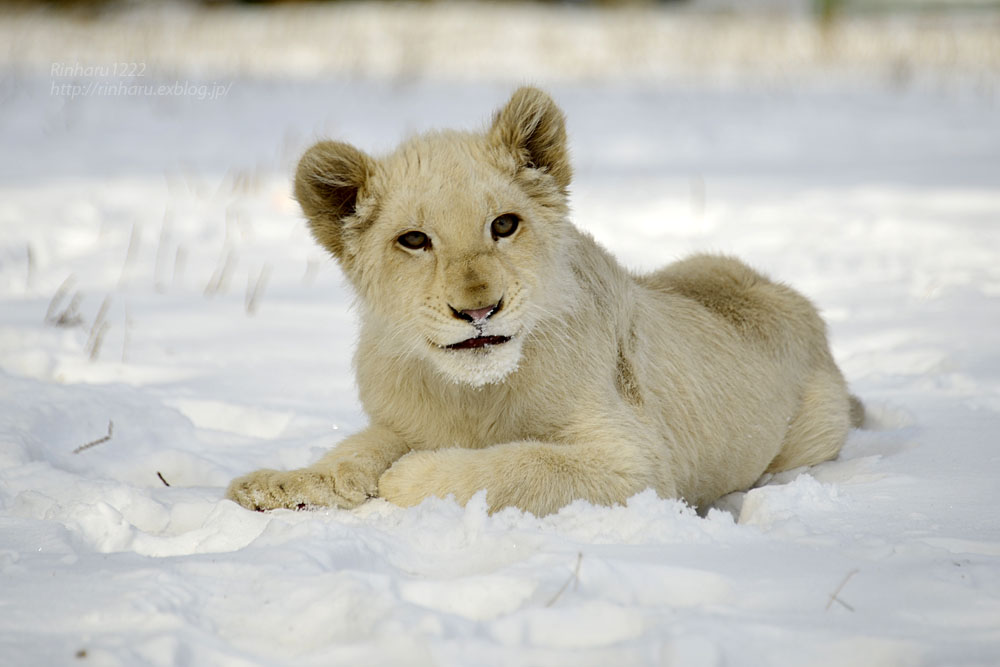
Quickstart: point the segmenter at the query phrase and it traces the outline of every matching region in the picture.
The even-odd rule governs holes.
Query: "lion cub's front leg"
[[[407,446],[390,431],[375,426],[346,439],[314,465],[302,469],[289,471],[260,470],[234,480],[230,485],[226,495],[230,499],[251,510],[265,510],[283,508],[296,509],[313,506],[329,506],[350,509],[377,495],[379,478],[388,467],[408,450]]]
[[[510,505],[540,516],[555,512],[578,498],[602,505],[622,504],[633,494],[651,486],[664,497],[673,497],[675,489],[669,475],[656,472],[654,463],[640,454],[639,450],[619,441],[561,444],[532,441],[522,441],[491,446],[483,449],[450,448],[432,451],[414,451],[404,456],[385,472],[379,481],[379,496],[399,506],[413,506],[432,496],[444,498],[452,494],[458,503],[464,504],[479,490],[486,489],[490,513]]]

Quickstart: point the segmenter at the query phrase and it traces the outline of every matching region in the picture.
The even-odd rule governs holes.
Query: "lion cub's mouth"
[[[475,349],[490,346],[500,345],[511,340],[510,337],[504,336],[492,335],[490,336],[482,336],[471,338],[446,346],[444,349],[460,350],[469,349]]]

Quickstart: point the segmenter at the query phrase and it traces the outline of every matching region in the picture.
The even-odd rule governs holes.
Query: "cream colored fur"
[[[568,221],[567,192],[571,175],[562,113],[545,93],[522,87],[496,116],[486,133],[439,132],[415,137],[379,160],[343,143],[320,142],[301,158],[295,192],[317,240],[337,258],[360,298],[361,334],[356,356],[357,379],[370,427],[344,441],[313,466],[291,472],[261,470],[233,481],[227,496],[252,509],[334,506],[349,508],[377,496],[402,506],[452,494],[461,504],[483,488],[491,510],[513,505],[542,516],[580,498],[604,505],[619,503],[645,488],[701,506],[731,491],[749,488],[762,474],[818,463],[836,456],[852,423],[861,420],[861,405],[850,397],[829,350],[823,323],[807,299],[730,258],[702,254],[641,277],[627,272],[607,252]],[[511,235],[498,235],[492,221],[506,214],[516,214],[520,224]],[[480,336],[504,337],[476,349],[444,349],[449,345]],[[399,240],[409,232],[423,232],[430,245],[408,249]]]

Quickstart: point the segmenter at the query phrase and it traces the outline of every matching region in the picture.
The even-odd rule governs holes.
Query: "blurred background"
[[[591,2],[257,2],[118,0],[55,0],[0,2],[0,116],[12,131],[5,139],[30,148],[14,162],[0,155],[0,179],[32,178],[37,175],[186,165],[190,168],[259,167],[276,150],[289,158],[270,167],[287,170],[295,154],[317,135],[350,133],[373,148],[388,148],[404,131],[468,121],[462,102],[497,104],[515,84],[532,83],[564,92],[570,105],[573,91],[588,91],[587,107],[576,112],[583,123],[592,109],[606,117],[613,102],[600,91],[751,91],[762,94],[809,90],[930,91],[968,97],[995,106],[1000,83],[1000,2],[987,0],[598,0]],[[373,90],[396,92],[396,98],[376,104],[382,125],[372,122],[372,108],[359,115],[350,110]],[[427,103],[435,107],[439,122],[423,121]],[[618,152],[642,152],[642,139]],[[262,85],[269,90],[262,98],[249,92]],[[775,98],[775,114],[788,106]],[[415,86],[431,92],[413,97]]]
[[[378,155],[411,133],[437,127],[480,129],[518,84],[545,86],[567,114],[574,169],[573,218],[632,268],[647,269],[696,250],[732,252],[794,283],[823,305],[831,322],[860,320],[853,310],[866,296],[926,298],[959,284],[1000,285],[1000,261],[986,240],[1000,219],[1000,3],[983,0],[715,0],[555,2],[304,2],[82,1],[0,2],[0,290],[25,301],[15,330],[29,338],[71,276],[82,297],[77,309],[87,331],[53,343],[66,358],[89,361],[70,373],[50,351],[35,358],[13,349],[5,357],[19,372],[95,381],[93,333],[108,323],[107,345],[123,360],[146,340],[151,363],[172,364],[171,351],[182,350],[218,367],[220,383],[268,402],[275,393],[255,368],[233,371],[247,353],[285,369],[294,356],[276,333],[270,349],[258,340],[202,358],[184,320],[162,321],[169,298],[213,322],[213,330],[242,335],[233,313],[286,326],[279,309],[315,294],[307,319],[334,316],[327,299],[345,298],[337,269],[309,239],[289,188],[296,160],[318,138],[337,138]],[[349,379],[349,345],[345,344],[337,372]],[[348,405],[337,419],[359,422],[358,412]],[[301,378],[313,372],[311,357],[301,356]],[[157,322],[155,335],[139,331],[143,320]],[[844,274],[865,285],[843,283]]]
[[[808,68],[891,77],[898,82],[930,70],[940,74],[995,75],[1000,64],[1000,2],[989,0],[613,0],[550,2],[257,2],[121,0],[56,0],[48,2],[7,2],[3,17],[4,57],[10,64],[43,67],[55,57],[99,65],[116,58],[144,63],[157,71],[304,76],[333,75],[393,77],[403,80],[429,76],[480,80],[542,79],[587,80],[612,77],[648,81],[694,78],[701,80],[747,75],[772,79],[800,75]]]

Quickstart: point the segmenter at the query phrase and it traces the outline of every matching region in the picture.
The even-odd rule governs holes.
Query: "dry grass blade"
[[[80,446],[73,451],[74,455],[98,445],[105,443],[111,439],[113,432],[113,422],[109,420],[107,435],[104,436],[98,439]]]
[[[249,276],[245,304],[247,315],[252,316],[256,313],[261,297],[262,297],[271,273],[271,265],[265,264],[260,271],[255,282],[251,285],[251,280]]]
[[[97,360],[99,356],[100,350],[107,332],[110,328],[110,323],[104,322],[97,331],[90,349],[89,359],[92,363]]]
[[[220,260],[217,264],[216,269],[205,288],[204,292],[206,296],[212,296],[219,293],[223,293],[227,290],[231,274],[235,268],[237,261],[235,250],[230,247],[225,250],[220,256]]]
[[[25,286],[26,290],[30,290],[34,284],[35,266],[36,262],[34,248],[29,242],[27,248],[27,257],[26,280]]]
[[[186,248],[182,246],[178,246],[175,255],[172,280],[172,285],[176,288],[181,284],[186,266],[187,252]]]
[[[68,306],[56,317],[48,322],[58,327],[69,328],[83,326],[83,318],[79,311],[79,307],[83,297],[82,293],[77,292],[73,297]]]
[[[103,301],[99,309],[91,326],[86,347],[93,350],[95,341],[101,329],[106,322],[106,318],[111,302],[111,296],[107,295]]]
[[[549,601],[545,606],[549,607],[553,606],[558,599],[559,599],[569,586],[571,582],[579,582],[579,573],[583,556],[582,552],[578,552],[578,556],[574,570],[570,576],[563,585]]]
[[[66,314],[69,310],[68,306],[60,315],[56,315],[60,305],[66,296],[71,290],[75,281],[75,277],[71,273],[57,289],[49,303],[44,320],[47,324],[60,325],[60,321]]]
[[[825,608],[828,611],[835,601],[836,602],[853,613],[854,608],[839,598],[839,594],[853,576],[859,573],[860,569],[854,569],[847,574],[829,597],[829,600]]]
[[[107,313],[111,302],[111,295],[105,297],[92,325],[88,338],[87,347],[90,361],[96,361],[98,357],[105,336],[111,325],[106,320]]]
[[[124,285],[131,276],[141,243],[141,229],[137,223],[133,225],[119,281],[119,285]]]

